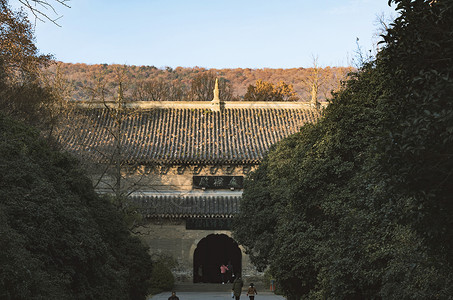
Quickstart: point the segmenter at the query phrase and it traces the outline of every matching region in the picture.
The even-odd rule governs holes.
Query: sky
[[[145,65],[161,68],[166,67],[242,68],[288,68],[311,67],[316,56],[319,66],[350,66],[359,46],[363,52],[374,51],[379,27],[377,23],[379,15],[389,22],[397,15],[393,6],[389,8],[387,0],[127,0],[70,0],[67,8],[50,0],[58,14],[48,11],[50,17],[62,17],[57,21],[60,27],[50,22],[37,21],[35,27],[36,43],[41,53],[54,55],[57,60],[70,63]]]

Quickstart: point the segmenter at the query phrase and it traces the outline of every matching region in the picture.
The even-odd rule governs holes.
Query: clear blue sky
[[[374,49],[375,35],[378,28],[376,21],[378,16],[383,14],[387,18],[396,17],[395,7],[389,7],[386,0],[205,0],[71,0],[69,9],[55,4],[58,14],[63,16],[58,22],[62,27],[58,27],[49,22],[37,22],[36,29],[37,45],[42,53],[53,53],[57,60],[65,62],[94,64],[98,63],[181,67],[230,68],[278,68],[311,67],[314,56],[318,56],[318,64],[322,66],[347,66],[357,50],[356,37],[364,50]]]

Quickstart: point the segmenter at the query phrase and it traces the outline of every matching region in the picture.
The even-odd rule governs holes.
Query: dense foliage
[[[74,160],[67,155],[50,150],[34,131],[21,124],[1,115],[0,120],[0,193],[1,197],[0,208],[0,263],[0,299],[144,299],[147,292],[147,282],[151,274],[151,260],[146,249],[137,238],[132,238],[121,217],[108,201],[98,197],[91,186],[91,182],[81,172]]]
[[[332,99],[318,124],[304,126],[301,132],[277,144],[260,167],[246,182],[240,214],[235,222],[234,235],[248,250],[254,263],[261,269],[268,267],[289,299],[451,299],[453,294],[453,199],[453,187],[451,183],[453,170],[453,1],[392,0],[400,14],[383,37],[384,46],[375,59],[362,67]]]
[[[146,249],[137,238],[131,236],[121,215],[108,200],[98,197],[95,193],[90,180],[84,176],[79,166],[74,159],[49,147],[49,139],[45,141],[40,137],[43,132],[49,132],[53,122],[58,92],[46,87],[40,77],[40,69],[49,62],[49,56],[40,55],[34,43],[32,27],[23,13],[11,11],[7,0],[0,0],[0,197],[0,299],[144,299],[148,291],[152,263]],[[36,125],[39,129],[31,129],[30,125]]]
[[[48,55],[40,55],[33,41],[33,32],[31,26],[24,13],[11,10],[6,0],[0,0],[0,110],[7,114],[26,121],[34,125],[38,125],[49,124],[51,117],[48,109],[48,104],[54,100],[50,91],[40,85],[38,75],[39,69],[48,65],[50,58]]]
[[[20,81],[34,79],[29,75],[35,74],[39,68],[47,65],[51,57],[48,55],[40,55],[34,41],[33,32],[30,24],[26,16],[23,11],[15,11],[10,8],[7,0],[0,0],[0,56],[4,65],[4,69],[7,70],[6,75],[10,81]]]

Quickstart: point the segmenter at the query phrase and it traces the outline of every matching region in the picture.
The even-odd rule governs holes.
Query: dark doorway
[[[210,234],[199,242],[194,253],[194,283],[200,282],[209,283],[221,283],[220,266],[223,264],[231,264],[234,274],[241,274],[242,260],[242,253],[237,243],[231,238],[224,234]],[[231,272],[228,279],[231,279]]]

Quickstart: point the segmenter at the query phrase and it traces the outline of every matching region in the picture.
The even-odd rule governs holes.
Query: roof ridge
[[[124,103],[124,107],[128,108],[145,109],[188,109],[213,110],[211,101],[130,101]],[[223,104],[223,110],[228,109],[315,109],[310,102],[271,101],[224,101]],[[114,101],[74,101],[78,107],[98,108],[102,108],[114,106],[118,103]],[[327,103],[321,103],[324,107]]]

